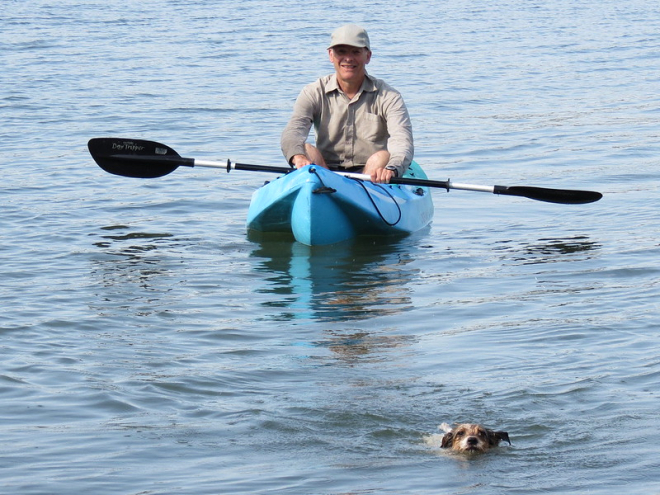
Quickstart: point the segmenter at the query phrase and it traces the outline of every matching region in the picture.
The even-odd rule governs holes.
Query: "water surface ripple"
[[[651,433],[659,428],[660,353],[658,323],[660,237],[657,204],[660,145],[659,51],[660,7],[649,0],[585,2],[403,2],[249,1],[241,3],[172,0],[23,2],[9,1],[0,5],[0,135],[4,180],[1,196],[0,335],[0,492],[21,494],[122,493],[452,494],[571,493],[610,494],[614,487],[632,495],[660,490],[660,450]],[[602,191],[604,200],[587,206],[556,205],[466,191],[433,191],[437,214],[431,227],[408,238],[311,249],[284,239],[253,239],[246,234],[244,224],[251,193],[268,178],[256,173],[181,169],[159,180],[134,180],[107,175],[94,164],[85,147],[91,137],[118,136],[159,140],[189,157],[282,165],[278,139],[300,87],[332,69],[324,51],[330,30],[349,20],[368,27],[375,53],[368,70],[403,92],[413,120],[417,158],[431,178],[478,184],[529,185]],[[439,449],[439,423],[472,421],[508,431],[513,444],[471,459]]]

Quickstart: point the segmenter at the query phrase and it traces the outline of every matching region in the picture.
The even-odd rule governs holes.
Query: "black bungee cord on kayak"
[[[394,226],[398,224],[402,217],[402,212],[400,206],[388,189],[380,184],[373,183],[374,186],[377,186],[387,194],[391,198],[393,203],[397,206],[398,213],[398,217],[396,221],[392,223],[386,220],[383,215],[368,189],[364,184],[363,180],[354,178],[350,178],[356,181],[364,190],[378,215],[385,224],[389,226]],[[333,188],[329,187],[325,185],[320,175],[316,172],[316,168],[312,167],[309,172],[317,176],[322,185],[322,186],[313,191],[314,194],[329,194],[337,191]]]
[[[352,179],[357,181],[361,185],[371,202],[379,216],[387,226],[394,226],[398,224],[402,217],[402,212],[400,206],[394,197],[390,192],[387,187],[377,183],[373,183],[374,186],[378,186],[381,190],[385,191],[387,195],[391,198],[393,202],[397,207],[398,213],[398,217],[396,221],[392,223],[388,222],[384,217],[375,201],[373,199],[369,191],[362,180],[358,179]]]

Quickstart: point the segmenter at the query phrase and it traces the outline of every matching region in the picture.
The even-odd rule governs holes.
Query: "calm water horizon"
[[[0,5],[0,114],[4,186],[1,190],[0,347],[0,492],[16,494],[376,494],[611,493],[614,487],[631,495],[660,493],[660,448],[651,433],[658,430],[660,250],[657,204],[660,124],[658,49],[660,6],[649,0],[585,2],[397,2],[370,4],[249,0],[242,3],[176,0],[23,2],[11,0]],[[485,185],[520,185],[601,191],[604,199],[590,205],[559,205],[468,191],[434,191],[435,216],[430,228],[394,241],[367,240],[313,249],[284,239],[256,239],[246,234],[245,221],[251,193],[269,178],[260,173],[180,169],[160,179],[142,180],[110,176],[96,166],[85,148],[89,138],[111,136],[157,140],[189,157],[282,165],[278,138],[301,86],[333,70],[325,52],[330,31],[348,21],[366,26],[375,51],[368,71],[399,89],[407,102],[415,132],[416,158],[430,178]],[[477,422],[508,432],[512,442],[480,457],[453,456],[439,447],[440,423]]]

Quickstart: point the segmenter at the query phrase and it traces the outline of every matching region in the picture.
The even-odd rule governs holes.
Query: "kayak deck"
[[[275,179],[254,192],[248,212],[247,226],[248,230],[266,233],[291,233],[297,241],[307,245],[325,245],[340,242],[362,235],[401,235],[414,232],[429,224],[433,215],[433,205],[431,196],[427,187],[385,184],[377,184],[345,176],[311,164]],[[426,175],[414,160],[404,177],[426,179]]]

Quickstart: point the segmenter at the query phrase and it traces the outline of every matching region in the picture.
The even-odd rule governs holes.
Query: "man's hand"
[[[375,183],[389,183],[392,177],[395,177],[395,171],[383,168],[377,168],[371,175],[371,181]]]
[[[297,169],[301,168],[308,165],[310,165],[313,163],[304,155],[299,155],[301,154],[297,155],[294,155],[291,160],[292,165]]]

